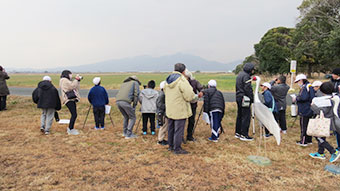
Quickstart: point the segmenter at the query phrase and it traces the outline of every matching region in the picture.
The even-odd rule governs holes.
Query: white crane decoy
[[[259,89],[261,80],[261,78],[257,76],[256,76],[252,79],[256,81],[256,86],[254,98],[254,112],[255,116],[261,124],[267,128],[270,133],[274,136],[278,145],[280,145],[281,137],[280,132],[280,128],[276,121],[272,112],[260,101],[258,93],[259,93]]]
[[[339,96],[335,95],[330,99],[334,102],[333,112],[335,116],[334,118],[334,122],[335,130],[340,133],[340,119],[338,113],[338,109],[340,100]]]

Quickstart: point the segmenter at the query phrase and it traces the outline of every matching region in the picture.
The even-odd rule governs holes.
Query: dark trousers
[[[340,152],[340,134],[335,131],[334,130],[335,137],[336,135],[337,145],[337,150],[339,150]]]
[[[305,144],[307,143],[311,143],[312,141],[312,137],[307,135],[307,129],[310,117],[300,116],[300,124],[301,132],[300,139],[301,143]]]
[[[280,110],[279,112],[274,115],[277,122],[278,122],[281,129],[282,130],[284,131],[287,130],[286,119],[286,110]]]
[[[242,99],[237,99],[237,113],[236,126],[236,130],[235,132],[239,134],[244,136],[248,136],[249,127],[251,118],[251,112],[250,107],[252,106],[246,107],[242,107]]]
[[[93,111],[95,120],[95,123],[96,127],[105,127],[104,121],[105,119],[105,106],[101,106],[103,107],[93,107]]]
[[[331,153],[329,154],[334,154],[336,152],[334,148],[327,142],[325,137],[315,137],[318,142],[318,153],[323,154],[324,154],[324,150],[326,149]]]
[[[195,123],[196,109],[197,111],[197,104],[191,104],[192,114],[193,115],[189,118],[188,119],[187,135],[187,138],[193,138],[193,131]]]
[[[266,135],[271,133],[269,131],[266,127],[265,129],[265,133]],[[279,113],[274,113],[273,111],[273,115],[275,118],[276,120],[276,115]]]
[[[168,118],[168,141],[169,147],[174,149],[176,151],[181,150],[181,146],[184,134],[184,131],[186,119],[176,120]]]
[[[75,122],[77,118],[77,113],[76,102],[74,101],[70,101],[66,103],[66,105],[69,110],[71,114],[70,122],[69,125],[69,129],[73,129],[74,127]]]
[[[143,127],[143,132],[147,132],[148,119],[149,121],[150,119],[150,124],[151,124],[150,128],[152,132],[155,132],[155,113],[142,113]]]
[[[0,96],[0,111],[4,110],[5,108],[6,110],[6,104],[7,96]]]
[[[211,123],[210,124],[212,129],[212,133],[211,137],[213,140],[217,140],[219,137],[219,133],[221,129],[221,121],[223,116],[222,112],[217,111],[215,112],[211,112],[210,115],[210,119]]]

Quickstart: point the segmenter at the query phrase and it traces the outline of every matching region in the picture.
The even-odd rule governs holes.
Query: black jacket
[[[243,98],[243,96],[246,96],[250,98],[251,102],[253,102],[253,91],[251,83],[251,73],[254,68],[254,65],[250,63],[246,63],[243,68],[243,72],[242,70],[238,75],[236,79],[236,99],[239,100]]]
[[[334,88],[333,89],[333,93],[335,93],[339,94],[340,79],[335,80],[332,78],[331,77],[331,81],[332,83]]]
[[[286,100],[287,95],[290,88],[291,87],[286,84],[287,83],[283,83],[275,85],[274,86],[275,82],[276,81],[272,81],[270,84],[272,85],[271,90],[270,90],[276,102],[277,109],[278,111],[285,110],[286,110],[287,105]]]
[[[157,113],[158,114],[166,115],[165,114],[165,95],[163,91],[160,91],[159,95],[156,101]]]
[[[197,94],[203,89],[203,87],[200,83],[200,82],[195,79],[192,80],[190,79],[188,80],[193,89],[193,91],[196,95]],[[193,102],[195,103],[191,103],[192,108],[193,107],[197,107],[197,102]]]
[[[33,91],[32,96],[33,102],[36,103],[38,108],[46,109],[48,108],[52,108],[58,110],[62,109],[61,108],[61,104],[59,95],[58,90],[54,87],[50,81],[41,81],[38,85],[38,87]]]
[[[225,106],[225,101],[222,93],[214,87],[210,87],[210,88],[203,90],[204,98],[204,103],[203,108],[204,106],[204,112],[209,113],[209,112],[214,110],[217,109],[221,110],[224,116]]]

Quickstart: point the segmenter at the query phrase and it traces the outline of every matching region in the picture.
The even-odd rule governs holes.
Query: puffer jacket
[[[310,107],[311,105],[312,100],[315,96],[315,92],[310,83],[308,82],[302,86],[298,96],[296,98],[297,103],[298,107],[298,113],[300,116],[307,117],[311,117],[313,114],[313,112]]]
[[[217,109],[221,111],[223,114],[224,117],[225,107],[225,101],[222,93],[214,87],[210,87],[210,88],[203,90],[204,97],[204,103],[203,108],[204,106],[204,112],[208,113],[212,111]]]
[[[156,113],[157,109],[156,102],[159,95],[158,91],[155,90],[150,88],[148,88],[141,91],[139,97],[139,101],[141,104],[141,113]]]
[[[0,71],[0,96],[6,96],[10,94],[6,81],[7,80],[10,78],[6,72]]]
[[[286,84],[287,83],[283,83],[275,85],[274,86],[275,82],[276,81],[272,81],[270,84],[272,85],[271,90],[270,90],[275,100],[278,112],[279,111],[286,110],[287,106],[286,98],[289,90],[290,88],[291,87]]]
[[[70,101],[79,101],[80,99],[79,88],[79,84],[80,84],[78,80],[74,80],[72,81],[66,78],[61,78],[59,84],[62,96],[61,96],[63,105],[64,104],[66,104]],[[77,98],[72,99],[68,99],[66,93],[66,92],[74,90],[77,97]]]
[[[166,115],[168,118],[176,120],[185,119],[189,118],[192,114],[190,103],[191,101],[195,100],[196,97],[193,91],[193,89],[186,78],[180,73],[175,71],[167,77],[165,86],[164,88],[166,108]]]
[[[239,100],[240,100],[245,96],[249,97],[252,104],[254,98],[253,93],[253,91],[251,83],[251,73],[254,68],[254,65],[250,63],[246,63],[243,68],[243,72],[242,70],[238,75],[236,79],[236,99]]]
[[[32,96],[33,102],[36,103],[38,108],[47,109],[52,108],[58,110],[62,109],[61,108],[61,102],[60,100],[58,91],[53,85],[50,81],[41,81],[40,83],[39,81],[38,87],[33,91]]]
[[[116,101],[124,101],[130,104],[133,103],[133,107],[135,108],[137,106],[138,102],[138,98],[140,93],[139,86],[140,85],[138,81],[136,81],[129,77],[130,78],[127,78],[121,86],[116,96]]]

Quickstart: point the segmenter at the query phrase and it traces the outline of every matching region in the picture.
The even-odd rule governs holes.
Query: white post
[[[296,72],[296,67],[297,63],[296,60],[291,60],[290,69],[291,76],[291,80],[290,91],[294,91],[293,86],[294,75]]]

